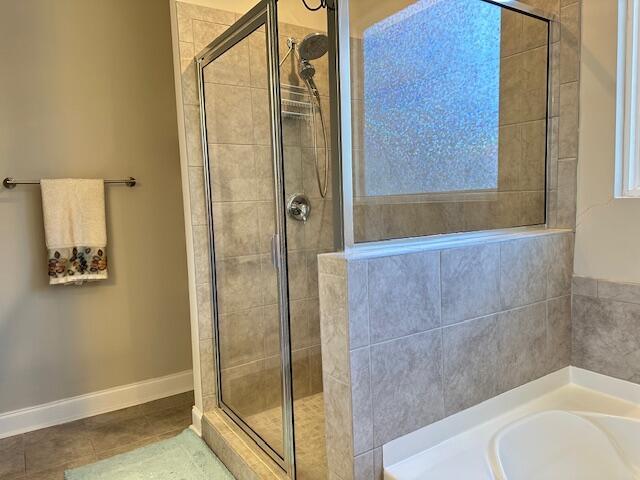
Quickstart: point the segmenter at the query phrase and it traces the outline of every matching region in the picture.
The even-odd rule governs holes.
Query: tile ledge
[[[573,233],[573,229],[537,227],[519,227],[515,228],[476,232],[469,232],[391,240],[361,244],[348,248],[343,252],[334,253],[328,255],[340,257],[350,260],[355,260],[400,255],[428,251],[435,251],[467,246],[489,244],[527,238]]]

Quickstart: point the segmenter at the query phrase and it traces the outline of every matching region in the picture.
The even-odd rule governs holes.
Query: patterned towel
[[[106,235],[104,192],[104,180],[60,179],[51,180],[43,179],[41,185],[46,245],[48,250],[48,273],[51,284],[81,284],[85,281],[103,280],[107,278]]]

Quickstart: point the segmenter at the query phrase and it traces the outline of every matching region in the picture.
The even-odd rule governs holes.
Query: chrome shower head
[[[306,59],[302,59],[300,63],[299,74],[302,79],[306,81],[311,80],[315,74],[316,70],[314,66]]]
[[[304,37],[304,38],[298,45],[298,51],[301,58],[305,60],[314,60],[319,58],[326,54],[328,50],[328,37],[322,33],[311,33]]]

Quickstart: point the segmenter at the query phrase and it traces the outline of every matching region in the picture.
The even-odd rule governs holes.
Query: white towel
[[[48,250],[48,272],[51,284],[80,284],[88,280],[101,280],[107,278],[106,231],[104,192],[104,181],[93,179],[41,179],[41,187],[46,245]]]

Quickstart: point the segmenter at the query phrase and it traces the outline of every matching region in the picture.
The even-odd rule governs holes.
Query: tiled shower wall
[[[356,200],[354,215],[356,242],[383,239],[543,223],[542,213],[544,204],[544,163],[546,98],[546,24],[510,11],[503,11],[502,22],[498,191],[491,198],[478,201],[471,196],[463,201],[424,201],[399,197],[392,202],[362,197]],[[579,53],[579,3],[575,1],[533,0],[524,2],[558,15],[562,24],[551,29],[551,108],[548,134],[550,138],[547,175],[547,224],[552,227],[573,228],[575,223]],[[362,40],[352,39],[352,65],[354,173],[364,172],[363,119],[364,115]],[[355,192],[362,191],[362,178],[355,177]]]
[[[548,31],[546,23],[509,10],[502,10],[500,61],[500,88],[498,170],[497,215],[491,215],[496,219],[479,218],[477,226],[488,220],[490,227],[544,224],[545,160],[547,126],[546,119],[548,100],[548,80],[547,75],[548,51],[558,47],[553,38],[548,48]],[[557,158],[550,159],[550,163],[555,163]],[[558,152],[552,150],[550,157]]]
[[[600,373],[640,384],[640,285],[574,276],[573,285],[573,316],[572,320],[573,336],[572,365]]]
[[[197,292],[199,347],[201,371],[201,380],[204,412],[214,408],[216,394],[211,316],[211,278],[208,257],[209,252],[204,188],[203,161],[200,128],[199,100],[194,57],[197,52],[228,27],[235,22],[237,14],[179,2],[176,4],[180,53],[182,89],[181,93],[183,102],[189,177],[189,188],[193,241],[196,288]]]
[[[380,478],[382,445],[394,439],[530,381],[569,365],[571,353],[571,292],[573,233],[563,230],[542,230],[519,239],[465,247],[359,259],[346,259],[343,254],[328,254],[320,257],[320,290],[322,310],[322,341],[326,407],[327,449],[329,467],[337,477],[347,480]]]
[[[226,401],[244,416],[279,405],[280,391],[279,327],[275,270],[271,267],[270,240],[275,229],[273,202],[274,191],[270,141],[265,38],[263,31],[257,31],[205,69],[209,152],[211,156],[213,200],[219,282],[228,288],[219,289],[220,323],[223,333],[223,385]],[[312,129],[308,118],[283,116],[283,132],[286,193],[306,193],[311,198],[312,212],[308,223],[289,222],[287,236],[289,251],[292,350],[294,374],[294,396],[299,397],[314,394],[322,390],[317,272],[317,254],[332,250],[333,236],[331,190],[325,200],[321,198],[316,185]],[[240,15],[178,1],[177,11],[187,143],[197,291],[202,384],[205,412],[215,406],[215,389],[211,319],[209,254],[198,98],[194,56],[231,25]],[[316,78],[324,107],[328,113],[328,80],[327,59],[313,61],[317,70]],[[281,58],[286,51],[288,35],[302,39],[311,30],[286,24],[279,24]],[[281,82],[300,85],[294,55],[281,68]],[[323,146],[320,127],[316,124],[318,146]],[[261,395],[247,394],[256,388],[261,389]],[[325,150],[319,150],[321,160]]]

